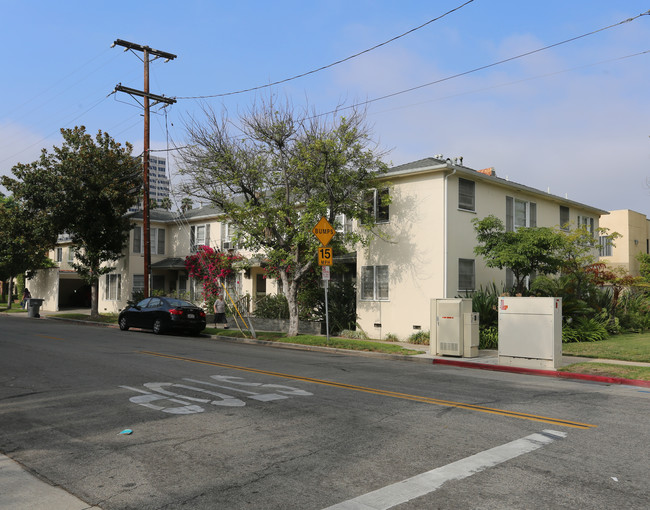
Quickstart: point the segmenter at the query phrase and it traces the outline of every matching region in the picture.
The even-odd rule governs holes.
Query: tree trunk
[[[298,284],[293,280],[290,284],[287,277],[283,277],[284,281],[285,295],[287,299],[289,311],[289,327],[287,335],[289,337],[293,337],[298,335],[299,321],[299,309],[297,297]]]
[[[99,317],[98,306],[98,281],[97,279],[92,282],[91,287],[91,317]]]
[[[13,294],[13,279],[11,276],[8,281],[8,293],[7,310],[11,309],[12,308]]]

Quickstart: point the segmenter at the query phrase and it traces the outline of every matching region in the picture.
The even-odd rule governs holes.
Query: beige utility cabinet
[[[472,312],[472,299],[431,299],[430,353],[434,355],[443,355],[473,357],[478,356],[479,334],[479,318],[477,313]]]
[[[498,324],[498,352],[500,364],[527,368],[554,369],[560,366],[562,354],[562,298],[548,297],[499,297]]]

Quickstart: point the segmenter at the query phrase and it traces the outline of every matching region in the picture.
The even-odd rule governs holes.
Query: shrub
[[[603,321],[596,318],[579,317],[567,324],[563,327],[562,334],[562,339],[563,343],[578,342],[592,342],[607,339],[608,333]]]
[[[398,336],[392,333],[389,333],[385,335],[385,341],[396,342],[398,341]]]
[[[340,332],[339,336],[346,338],[353,339],[368,340],[368,336],[367,335],[364,331],[359,328],[358,330],[351,330],[347,329]]]
[[[280,293],[276,295],[267,295],[256,303],[255,314],[256,317],[271,319],[289,319],[289,312],[288,303],[286,297]]]
[[[430,331],[418,331],[410,336],[408,339],[409,343],[421,345],[429,345],[430,341]]]
[[[479,329],[479,349],[498,349],[498,326],[485,326],[481,325]]]
[[[500,294],[493,282],[492,284],[484,289],[482,286],[471,295],[472,301],[472,311],[478,313],[481,326],[489,327],[492,326],[496,326],[498,321],[498,298]]]

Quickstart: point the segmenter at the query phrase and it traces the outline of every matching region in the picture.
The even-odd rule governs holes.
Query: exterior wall
[[[59,279],[59,268],[50,268],[37,271],[33,279],[27,279],[26,286],[30,291],[33,298],[39,298],[44,300],[40,310],[53,311],[58,311]]]
[[[560,206],[569,207],[569,221],[575,227],[579,217],[593,218],[594,232],[598,228],[599,212],[592,208],[500,179],[465,170],[456,173],[450,168],[443,171],[423,172],[397,176],[386,176],[392,184],[389,222],[376,227],[387,239],[376,239],[358,253],[357,263],[358,299],[357,304],[358,324],[370,337],[381,339],[392,333],[404,340],[416,331],[430,331],[430,300],[434,298],[468,297],[468,293],[459,287],[459,259],[474,260],[474,290],[496,283],[497,288],[503,288],[506,280],[506,271],[486,267],[482,259],[475,255],[476,238],[472,220],[494,214],[506,224],[506,197],[536,204],[536,226],[560,227]],[[387,300],[364,301],[361,296],[363,266],[387,265],[389,276],[389,296]],[[459,208],[459,178],[475,181],[475,211],[469,211]]]
[[[615,232],[621,235],[614,243],[612,250],[612,256],[600,257],[600,260],[609,264],[622,267],[634,276],[640,276],[640,264],[636,257],[641,253],[650,253],[650,222],[645,215],[631,210],[616,210],[601,219],[601,226],[608,229],[609,233]]]
[[[223,235],[222,223],[213,215],[179,221],[151,221],[151,228],[165,229],[165,250],[163,254],[151,253],[152,277],[160,276],[164,278],[164,292],[178,292],[180,296],[198,303],[202,302],[201,287],[199,283],[194,284],[184,268],[154,268],[155,263],[172,258],[185,259],[190,253],[191,227],[209,226],[210,234],[208,244],[215,249],[220,249],[225,241],[231,241]],[[144,254],[134,250],[134,228],[129,235],[129,242],[124,253],[124,257],[115,263],[115,271],[111,274],[119,274],[121,279],[121,293],[119,300],[106,300],[106,276],[102,277],[99,288],[99,313],[115,313],[124,308],[132,297],[134,289],[134,276],[144,275]],[[234,300],[247,294],[254,298],[257,292],[257,274],[262,270],[254,267],[251,271],[238,273],[233,279],[234,289],[229,289]],[[267,281],[265,287],[265,293],[274,293],[278,290],[275,282]],[[136,227],[142,227],[142,220],[134,220]],[[250,252],[240,251],[245,256],[251,256]],[[184,282],[186,287],[181,288]]]
[[[395,334],[402,338],[409,336],[419,327],[424,331],[429,330],[428,311],[431,297],[444,294],[444,245],[443,241],[444,223],[444,177],[442,173],[428,175],[427,179],[408,177],[393,180],[388,223],[376,228],[386,239],[377,238],[357,253],[357,277],[358,287],[357,310],[359,326],[372,338],[384,338],[388,334]],[[361,274],[362,266],[388,265],[389,294],[387,301],[364,301],[361,297]]]

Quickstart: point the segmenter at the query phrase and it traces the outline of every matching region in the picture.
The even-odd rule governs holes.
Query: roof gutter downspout
[[[444,222],[443,226],[444,230],[444,242],[443,265],[443,286],[444,298],[448,297],[447,293],[448,287],[448,178],[456,173],[456,168],[452,166],[453,171],[445,175],[444,180],[444,205],[443,218]]]

